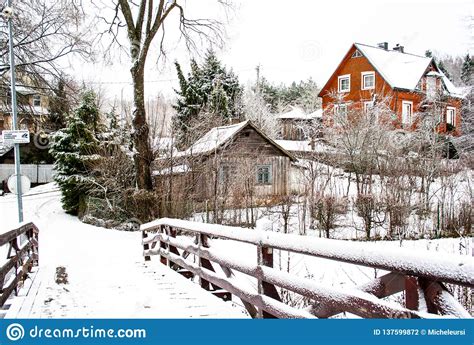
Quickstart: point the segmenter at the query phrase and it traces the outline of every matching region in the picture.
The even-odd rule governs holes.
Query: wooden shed
[[[236,124],[213,128],[186,150],[175,154],[172,161],[173,165],[166,170],[154,171],[155,183],[159,184],[166,179],[187,180],[187,189],[192,191],[189,196],[198,201],[213,200],[220,200],[227,203],[245,200],[245,204],[248,204],[249,198],[253,201],[287,195],[290,190],[290,170],[291,162],[296,160],[292,154],[287,151],[266,135],[250,121],[246,121]],[[181,168],[186,165],[186,169]]]

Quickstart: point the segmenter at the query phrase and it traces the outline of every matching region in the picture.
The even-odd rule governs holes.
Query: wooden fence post
[[[142,239],[146,239],[148,236],[148,235],[144,229],[142,232]],[[143,244],[143,249],[144,251],[149,250],[149,244],[147,243],[145,244]],[[145,255],[144,258],[145,261],[151,261],[151,257],[149,255]]]
[[[417,277],[407,276],[405,278],[405,305],[407,309],[414,310],[418,310],[419,306],[419,296],[418,287],[419,289],[418,281]]]
[[[167,265],[167,258],[165,256],[161,255],[160,256],[160,262],[165,265]],[[160,244],[160,250],[166,250],[166,243],[165,243],[160,240],[159,246]],[[160,233],[165,233],[165,227],[166,226],[162,225],[160,227]]]
[[[258,251],[257,253],[258,265],[273,268],[273,248],[269,247],[261,246],[256,247]],[[276,300],[281,301],[281,299],[275,286],[267,282],[262,279],[258,279],[258,293],[272,298]],[[257,230],[262,231],[272,231],[272,224],[270,220],[266,219],[262,219],[257,222]],[[258,314],[260,318],[274,318],[276,317],[263,310],[259,310]]]

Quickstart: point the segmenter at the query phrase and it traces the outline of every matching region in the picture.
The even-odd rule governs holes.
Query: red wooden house
[[[323,122],[327,125],[332,125],[334,114],[345,115],[351,110],[368,111],[376,102],[384,102],[394,115],[391,120],[396,128],[412,129],[416,127],[420,115],[436,112],[436,120],[438,132],[450,132],[455,135],[460,135],[462,96],[460,92],[443,73],[438,67],[432,58],[405,53],[403,47],[398,45],[392,49],[388,49],[388,44],[384,42],[375,47],[357,43],[353,44],[318,95],[322,98],[323,116]]]

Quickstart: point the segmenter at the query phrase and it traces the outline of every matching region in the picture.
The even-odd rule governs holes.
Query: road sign
[[[31,185],[31,181],[30,180],[27,176],[21,175],[21,187],[22,191],[21,195],[27,193],[30,189]],[[7,182],[8,189],[14,194],[18,194],[16,182],[17,176],[16,174],[10,176]]]
[[[3,142],[6,144],[19,144],[30,143],[30,138],[29,131],[27,130],[4,130],[2,133],[3,138]]]

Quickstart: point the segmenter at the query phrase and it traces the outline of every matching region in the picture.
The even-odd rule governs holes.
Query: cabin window
[[[456,109],[453,107],[447,107],[446,120],[447,123],[453,125],[451,126],[455,126],[455,117]]]
[[[413,102],[409,101],[402,101],[402,123],[405,124],[410,124],[412,123],[413,107]]]
[[[365,90],[374,89],[375,87],[375,73],[373,72],[362,72],[362,89]]]
[[[36,107],[41,107],[41,96],[39,95],[34,95],[33,98],[33,106]]]
[[[271,175],[272,166],[270,165],[258,165],[257,168],[257,184],[270,184],[272,176]]]
[[[359,50],[356,50],[352,55],[351,57],[353,58],[362,57],[362,55]]]
[[[346,74],[348,75],[343,75],[338,77],[338,91],[341,92],[349,92],[350,90],[350,74]]]

